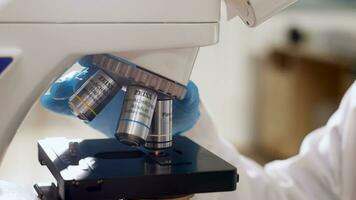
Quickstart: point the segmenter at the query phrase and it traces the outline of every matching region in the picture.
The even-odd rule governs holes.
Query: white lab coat
[[[211,120],[204,109],[201,120],[197,125],[192,132],[188,134],[190,138],[237,167],[240,177],[240,181],[236,191],[232,192],[206,195],[197,195],[196,199],[219,199],[224,200],[228,199],[249,200],[332,200],[356,200],[356,81],[347,92],[344,97],[338,109],[325,126],[318,129],[309,134],[305,139],[301,147],[298,155],[286,160],[272,162],[263,167],[251,160],[241,155],[226,141],[215,134],[215,129]]]
[[[227,200],[231,199],[250,200],[336,200],[352,200],[356,199],[356,151],[356,81],[344,97],[338,110],[330,119],[325,126],[316,130],[306,137],[300,150],[299,154],[287,160],[272,162],[263,167],[251,160],[243,156],[228,142],[223,139],[218,135],[213,123],[206,110],[202,108],[202,114],[200,120],[192,131],[187,134],[188,137],[237,167],[240,177],[240,181],[236,191],[232,192],[209,194],[203,194],[195,195],[194,199],[216,199]],[[4,182],[0,182],[0,199],[12,200],[23,200],[34,199],[33,193],[29,192],[29,189],[16,187],[16,186]]]

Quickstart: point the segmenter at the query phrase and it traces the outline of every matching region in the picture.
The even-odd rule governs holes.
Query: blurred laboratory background
[[[193,79],[198,83],[203,101],[214,120],[220,134],[222,134],[242,152],[252,157],[262,164],[275,159],[283,159],[296,154],[304,137],[313,130],[324,125],[332,114],[337,108],[342,96],[355,79],[356,71],[356,0],[301,0],[286,11],[254,29],[248,28],[237,19],[229,22],[222,22],[220,42],[217,46],[202,48],[199,55],[193,75]]]
[[[239,151],[255,159],[262,164],[271,160],[287,158],[297,153],[303,138],[311,131],[325,124],[328,119],[337,108],[342,96],[356,78],[356,0],[301,0],[296,5],[260,26],[252,29],[247,27],[238,18],[228,22],[224,13],[221,25],[220,43],[214,46],[201,48],[192,77],[199,87],[202,101],[212,118],[219,133],[233,143]],[[0,169],[0,179],[23,184],[23,172],[22,167],[36,164],[31,173],[37,178],[30,180],[48,181],[49,172],[37,163],[36,140],[47,137],[79,137],[83,138],[103,137],[102,135],[74,118],[58,115],[47,111],[37,103],[33,108],[22,125],[11,145]]]

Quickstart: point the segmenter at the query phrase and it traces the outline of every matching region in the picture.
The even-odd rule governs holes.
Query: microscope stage
[[[75,140],[71,140],[64,138],[45,139],[38,142],[39,159],[40,163],[47,166],[57,181],[57,188],[55,185],[44,187],[36,185],[35,188],[40,197],[45,200],[51,200],[55,197],[47,198],[52,195],[61,200],[76,200],[81,199],[92,200],[96,199],[115,200],[120,199],[165,197],[185,195],[199,193],[231,191],[235,190],[238,179],[236,168],[185,137],[177,136],[174,138],[173,148],[167,151],[162,155],[156,156],[142,148],[136,148],[127,146],[120,143],[115,139]]]

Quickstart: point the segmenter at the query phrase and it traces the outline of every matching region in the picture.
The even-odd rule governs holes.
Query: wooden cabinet
[[[356,58],[354,63],[351,59],[314,55],[299,49],[287,48],[274,49],[266,58],[259,59],[257,66],[257,107],[256,112],[257,138],[259,149],[274,159],[288,157],[297,153],[302,141],[305,136],[313,130],[324,125],[332,114],[337,108],[343,95],[354,80],[354,73],[356,70]]]

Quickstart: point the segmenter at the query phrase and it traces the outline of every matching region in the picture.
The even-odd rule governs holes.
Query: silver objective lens
[[[172,100],[170,99],[159,99],[157,102],[154,115],[151,126],[151,131],[148,136],[146,140],[145,146],[146,148],[154,151],[158,151],[166,149],[171,147],[172,145]]]
[[[157,98],[157,94],[152,90],[145,88],[137,86],[129,86],[126,92],[117,131],[116,132],[116,136],[120,142],[132,146],[140,146],[144,144],[149,133],[152,120],[156,104]]]
[[[90,121],[94,119],[97,114],[99,113],[121,88],[115,81],[102,70],[98,70],[95,74],[86,81],[69,100],[69,106],[73,114],[74,114],[79,118],[86,121]]]

